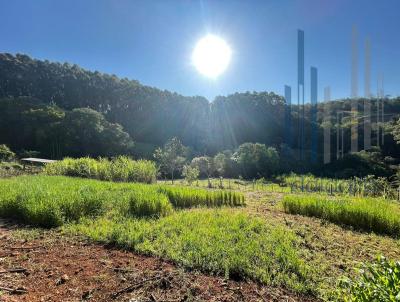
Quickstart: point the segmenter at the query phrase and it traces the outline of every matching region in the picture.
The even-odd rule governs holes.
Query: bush
[[[198,179],[200,173],[199,169],[195,167],[191,167],[190,165],[186,165],[183,167],[183,171],[182,174],[185,178],[189,185],[191,185],[194,181]]]
[[[6,160],[4,161],[10,160],[15,157],[15,153],[11,151],[9,147],[8,146],[4,144],[0,144],[0,160]]]
[[[341,288],[341,298],[347,302],[395,302],[400,301],[400,261],[395,262],[387,260],[385,257],[381,256],[374,263],[367,265],[364,264],[362,269],[360,269],[358,278],[354,280],[347,278],[341,280],[339,284]]]
[[[156,181],[157,168],[154,162],[146,160],[140,160],[136,161],[124,156],[119,156],[111,160],[112,161],[102,158],[98,160],[86,157],[77,159],[67,158],[63,160],[48,164],[46,166],[44,170],[45,174],[50,175],[60,175],[105,180],[112,181],[135,182],[152,183]]]

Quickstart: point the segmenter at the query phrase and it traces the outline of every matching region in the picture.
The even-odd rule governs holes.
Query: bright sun
[[[222,39],[214,35],[210,34],[199,40],[194,49],[192,56],[192,62],[199,72],[208,77],[212,78],[216,78],[225,71],[228,66],[230,62],[231,56],[231,50],[228,44]]]

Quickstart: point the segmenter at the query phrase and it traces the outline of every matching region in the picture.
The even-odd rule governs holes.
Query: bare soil
[[[106,246],[91,243],[81,238],[72,238],[55,231],[37,230],[33,232],[15,224],[0,220],[0,302],[23,301],[127,301],[135,302],[156,301],[230,301],[317,301],[316,298],[300,296],[284,288],[267,287],[250,281],[239,281],[227,280],[219,276],[212,276],[193,271],[186,271],[173,264],[158,258],[140,255]],[[15,268],[17,272],[8,272]]]

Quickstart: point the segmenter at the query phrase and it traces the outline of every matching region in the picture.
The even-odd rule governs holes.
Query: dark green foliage
[[[386,177],[392,175],[393,171],[383,157],[381,150],[375,147],[368,151],[362,151],[345,155],[342,159],[336,161],[323,167],[323,171],[318,172],[326,176],[338,178],[350,178],[354,176],[362,177],[364,176],[371,175],[382,176]]]
[[[396,144],[397,130],[385,131],[385,143],[382,147],[381,158],[377,159],[353,155],[323,169],[322,161],[323,145],[323,112],[325,106],[330,106],[331,118],[329,124],[332,128],[332,161],[335,161],[337,127],[336,122],[337,112],[350,112],[352,100],[346,99],[319,105],[317,126],[318,142],[318,164],[310,165],[311,106],[306,103],[304,121],[305,141],[304,160],[299,161],[299,128],[300,118],[297,106],[292,105],[291,137],[286,137],[285,113],[287,108],[283,97],[271,92],[248,92],[216,97],[212,103],[201,97],[188,97],[142,85],[138,82],[110,75],[85,70],[76,65],[64,64],[35,60],[25,55],[0,54],[0,99],[8,99],[8,102],[0,102],[0,142],[8,145],[14,150],[38,150],[45,157],[60,158],[64,156],[113,156],[123,154],[134,154],[140,158],[151,158],[156,148],[162,146],[174,137],[191,149],[195,156],[213,156],[224,149],[236,150],[239,146],[248,142],[257,143],[276,148],[281,158],[277,171],[273,160],[267,164],[252,162],[248,168],[239,167],[238,171],[226,169],[224,177],[241,176],[249,178],[260,176],[268,177],[277,172],[290,172],[335,173],[344,177],[352,173],[358,176],[370,174],[385,176],[391,172],[383,159],[391,155],[395,164],[399,164],[400,144]],[[400,98],[383,99],[385,110],[385,124],[389,124],[388,116],[398,119],[400,112]],[[351,124],[347,116],[341,125],[345,137],[350,137]],[[361,121],[359,127],[359,149],[362,149],[363,134]],[[376,112],[377,100],[371,100],[371,111]],[[344,139],[344,150],[349,150],[350,139]],[[372,130],[372,145],[376,145],[376,131]],[[359,112],[362,113],[364,99],[359,99]],[[28,97],[29,103],[21,104],[20,97]],[[132,150],[132,139],[139,144]],[[225,161],[227,168],[233,162]],[[374,165],[372,169],[366,169],[369,164]],[[350,169],[344,171],[343,165]]]
[[[396,302],[400,301],[400,262],[391,261],[382,256],[380,256],[373,264],[364,264],[358,275],[357,279],[351,279],[347,278],[341,280],[340,285],[341,288],[340,297],[344,302]]]
[[[7,142],[17,150],[22,149],[38,150],[44,157],[59,158],[64,155],[75,156],[110,156],[118,154],[126,154],[131,152],[133,143],[128,134],[124,131],[120,125],[111,123],[106,120],[102,114],[91,109],[86,108],[74,109],[72,111],[64,110],[52,104],[47,105],[30,98],[21,98],[17,99],[0,99],[0,141]]]
[[[396,123],[395,121],[393,128],[392,129],[392,133],[394,137],[394,139],[398,142],[396,143],[400,144],[400,118],[399,121],[398,119]]]
[[[1,144],[0,147],[0,161],[5,161],[10,160],[15,157],[15,153],[12,151],[10,149],[7,145],[3,144]]]
[[[262,176],[266,177],[270,177],[278,171],[279,163],[279,155],[276,149],[271,147],[266,147],[265,145],[257,143],[256,144],[250,143],[245,143],[240,146],[233,156],[238,164],[243,176],[247,178],[256,178]]]

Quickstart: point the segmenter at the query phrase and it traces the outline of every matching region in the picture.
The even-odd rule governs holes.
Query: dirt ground
[[[153,257],[147,257],[105,246],[90,243],[78,238],[68,238],[55,231],[27,231],[11,223],[0,220],[0,301],[129,301],[133,302],[158,301],[299,301],[317,301],[312,298],[298,296],[283,288],[272,288],[260,285],[253,282],[227,280],[221,277],[207,275],[193,271],[186,271],[166,261]]]

